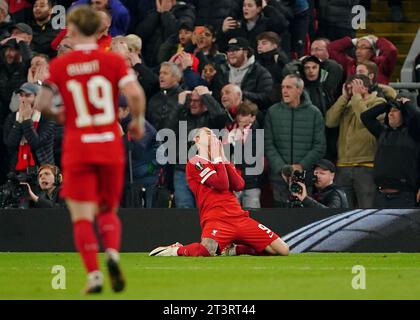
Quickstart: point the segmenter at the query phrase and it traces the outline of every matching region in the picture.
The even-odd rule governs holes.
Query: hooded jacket
[[[416,192],[420,187],[420,111],[416,108],[414,104],[408,103],[404,104],[400,109],[403,122],[399,127],[394,129],[390,126],[388,117],[391,106],[388,102],[376,106],[370,109],[361,114],[361,120],[373,136],[377,137],[378,146],[374,162],[374,179],[378,187],[397,189],[403,191],[409,191]],[[378,116],[385,113],[385,120],[383,124],[377,120]]]

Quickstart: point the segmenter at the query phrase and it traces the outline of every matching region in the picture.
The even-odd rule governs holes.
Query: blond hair
[[[130,52],[141,52],[142,48],[142,39],[138,36],[134,34],[130,34],[126,36],[125,37],[125,38],[128,48]]]

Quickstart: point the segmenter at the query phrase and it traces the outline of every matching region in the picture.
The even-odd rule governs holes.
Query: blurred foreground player
[[[249,217],[249,212],[242,210],[234,191],[241,191],[244,187],[244,181],[233,165],[225,159],[222,144],[209,128],[200,128],[194,140],[198,150],[198,154],[189,160],[186,170],[188,184],[196,199],[200,216],[200,223],[202,230],[201,243],[194,243],[184,246],[179,243],[164,247],[158,247],[151,252],[150,256],[213,256],[219,253],[227,255],[238,255],[243,254],[258,255],[262,254],[275,255],[288,255],[289,251],[287,244],[268,228]]]
[[[67,177],[63,184],[62,195],[65,199],[71,214],[75,243],[88,273],[88,280],[85,293],[98,293],[102,291],[103,283],[103,276],[99,269],[97,257],[98,245],[93,226],[95,215],[105,254],[113,291],[118,292],[124,289],[125,283],[119,264],[119,255],[121,232],[121,225],[116,211],[121,197],[124,180],[124,149],[118,125],[117,108],[117,100],[119,89],[126,96],[133,118],[130,127],[130,134],[136,139],[140,139],[144,129],[144,109],[145,101],[144,94],[135,77],[127,68],[124,59],[117,54],[98,50],[95,35],[100,23],[99,15],[88,6],[81,6],[71,11],[67,18],[68,32],[75,44],[74,51],[52,61],[50,67],[50,76],[44,83],[36,106],[46,114],[58,119],[64,120],[64,134],[62,164],[63,174]],[[62,95],[65,109],[51,109],[52,96],[58,91]]]

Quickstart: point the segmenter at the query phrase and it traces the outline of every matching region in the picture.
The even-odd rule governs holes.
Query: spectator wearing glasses
[[[353,39],[347,37],[331,42],[328,47],[330,58],[337,61],[343,68],[347,77],[354,75],[356,72],[356,67],[358,63],[366,61],[371,61],[377,64],[378,68],[378,73],[377,75],[378,83],[388,84],[397,61],[398,50],[390,41],[382,37],[379,38],[373,35],[369,35],[364,37]],[[355,58],[348,55],[347,50],[350,50],[354,48],[356,49]]]

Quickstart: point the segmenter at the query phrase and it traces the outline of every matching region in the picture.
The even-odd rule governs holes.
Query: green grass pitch
[[[202,258],[170,257],[150,257],[144,253],[122,253],[122,265],[127,281],[127,290],[120,294],[112,294],[107,278],[103,294],[87,297],[81,294],[86,279],[79,256],[74,253],[0,253],[0,299],[136,299],[165,300],[186,299],[193,300],[234,299],[267,300],[278,299],[420,299],[420,254],[295,254],[288,257],[253,257],[249,256]],[[54,265],[63,265],[66,272],[66,290],[54,290],[51,284],[56,275],[51,272]],[[355,290],[352,286],[353,277],[361,275],[351,273],[354,265],[363,265],[366,271],[366,289]],[[104,266],[103,255],[100,256],[101,266]]]

